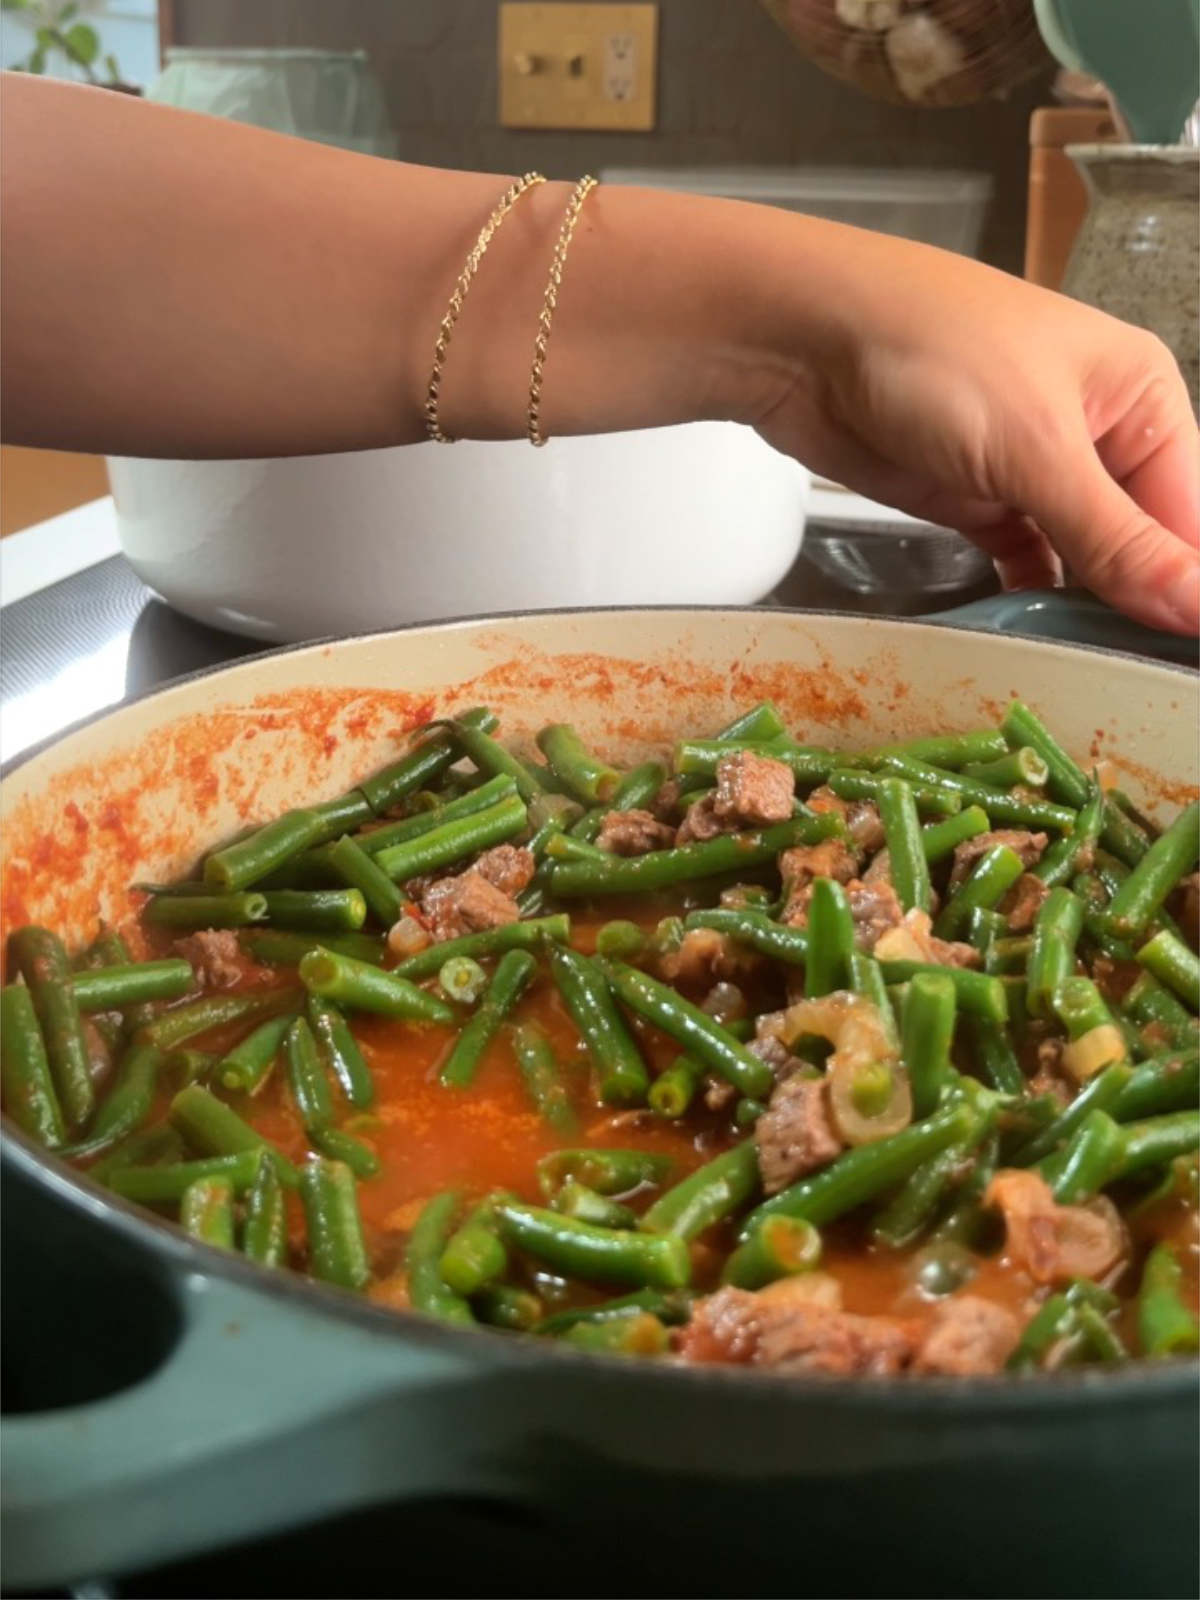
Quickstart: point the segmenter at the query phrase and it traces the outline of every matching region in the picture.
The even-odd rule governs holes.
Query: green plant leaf
[[[100,49],[100,42],[98,34],[90,25],[81,22],[74,24],[66,30],[64,37],[67,48],[73,59],[82,65],[89,66],[96,60]]]
[[[119,66],[116,56],[110,53],[105,56],[104,61],[104,66],[112,83],[120,83],[122,80]]]
[[[58,13],[56,21],[58,26],[60,27],[78,13],[79,8],[77,4],[68,4],[61,9]]]
[[[34,74],[44,74],[46,63],[46,54],[44,49],[39,48],[32,53],[27,63],[27,70]]]
[[[49,26],[38,26],[35,36],[39,47],[44,50],[54,50],[60,43],[59,37],[55,29]]]
[[[17,11],[29,9],[29,0],[0,0],[0,11]]]

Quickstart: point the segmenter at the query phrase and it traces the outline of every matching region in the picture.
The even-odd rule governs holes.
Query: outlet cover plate
[[[649,131],[655,127],[656,101],[658,6],[653,4],[502,3],[500,7],[498,50],[499,116],[501,126],[520,128]]]

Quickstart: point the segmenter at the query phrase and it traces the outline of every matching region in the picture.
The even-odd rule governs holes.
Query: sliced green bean
[[[722,933],[765,955],[792,965],[804,964],[808,959],[809,935],[802,929],[780,924],[764,912],[750,907],[740,908],[717,908],[689,913],[684,922],[685,929],[708,928]]]
[[[369,1180],[379,1175],[382,1165],[378,1154],[369,1144],[346,1130],[327,1126],[314,1129],[309,1135],[312,1146],[323,1155],[333,1160],[344,1163],[359,1180]]]
[[[476,1010],[458,1036],[439,1073],[440,1082],[448,1087],[465,1088],[471,1084],[478,1070],[484,1053],[505,1019],[513,1009],[536,969],[536,959],[526,950],[509,950],[499,961],[491,981]]]
[[[1049,844],[1039,860],[1031,869],[1032,873],[1049,887],[1065,884],[1077,873],[1090,867],[1100,834],[1104,813],[1104,795],[1098,784],[1093,781],[1089,786],[1087,797],[1077,814],[1074,828]]]
[[[152,1045],[134,1044],[126,1053],[118,1068],[115,1081],[93,1117],[85,1142],[74,1146],[67,1152],[74,1157],[88,1157],[106,1152],[143,1126],[151,1111],[160,1074],[164,1064],[164,1053]]]
[[[192,968],[185,959],[168,959],[120,966],[107,966],[77,973],[70,981],[81,1011],[118,1010],[149,1001],[178,999],[189,991],[195,984]]]
[[[374,857],[384,850],[432,832],[446,824],[489,809],[499,802],[517,795],[516,785],[511,778],[504,776],[486,781],[460,795],[395,821],[382,823],[354,836],[356,844],[369,856]],[[316,860],[318,864],[331,868],[328,846],[306,857]]]
[[[234,1246],[234,1229],[233,1186],[227,1177],[212,1177],[197,1180],[185,1190],[180,1202],[180,1222],[185,1232],[202,1242],[217,1248],[232,1250]]]
[[[1009,747],[1004,735],[1000,730],[988,728],[960,734],[936,735],[881,746],[867,753],[868,760],[874,764],[889,755],[901,755],[950,769],[961,769],[967,765],[1001,758]]]
[[[767,1217],[746,1242],[728,1258],[721,1281],[748,1290],[758,1289],[770,1283],[814,1268],[820,1261],[822,1246],[820,1234],[811,1223],[803,1219],[779,1215]]]
[[[598,955],[627,959],[636,958],[646,947],[646,937],[643,931],[635,922],[617,919],[606,923],[597,931],[595,945]]]
[[[593,1353],[645,1357],[665,1354],[669,1347],[668,1329],[649,1312],[634,1312],[623,1317],[600,1322],[580,1322],[562,1335],[563,1342]]]
[[[318,1156],[310,1158],[300,1172],[300,1194],[306,1219],[310,1272],[319,1280],[350,1290],[362,1290],[370,1279],[370,1269],[358,1206],[356,1183],[350,1168],[341,1162]]]
[[[68,1131],[83,1129],[95,1107],[95,1093],[79,1004],[71,985],[71,969],[64,946],[55,934],[34,925],[16,930],[9,938],[9,958],[26,981],[43,1040],[53,1085]]]
[[[1144,1061],[1134,1069],[1126,1085],[1110,1109],[1118,1121],[1131,1121],[1195,1106],[1200,1095],[1200,1051],[1194,1049],[1184,1052],[1175,1051]]]
[[[855,948],[855,930],[845,889],[832,878],[818,877],[812,884],[807,923],[808,955],[805,970],[805,994],[812,999],[850,986],[850,960]]]
[[[1194,868],[1200,853],[1200,802],[1192,802],[1152,844],[1114,895],[1108,909],[1109,920],[1119,936],[1128,937],[1143,934],[1178,880]]]
[[[1031,1166],[1050,1156],[1056,1149],[1069,1141],[1092,1111],[1099,1110],[1113,1114],[1132,1077],[1131,1069],[1123,1063],[1116,1063],[1096,1074],[1065,1108],[1043,1129],[1019,1148],[1010,1158],[1010,1164],[1018,1167]]]
[[[1113,1178],[1122,1179],[1156,1166],[1165,1165],[1179,1157],[1192,1155],[1200,1145],[1200,1112],[1193,1109],[1136,1121],[1125,1125],[1122,1154]]]
[[[353,890],[360,894],[365,904],[379,921],[389,927],[399,918],[404,904],[404,898],[397,886],[380,867],[372,855],[368,854],[354,838],[346,835],[327,847],[329,863],[333,871]],[[303,926],[316,927],[327,925],[307,919]],[[272,909],[272,921],[282,921]]]
[[[333,1115],[332,1094],[317,1049],[315,1038],[306,1020],[298,1016],[290,1025],[284,1039],[284,1050],[291,1093],[306,1132],[313,1136],[329,1127]]]
[[[500,1238],[492,1201],[490,1197],[471,1212],[448,1238],[439,1257],[438,1270],[443,1281],[453,1292],[468,1298],[504,1275],[508,1265],[507,1251]]]
[[[1116,1122],[1102,1110],[1092,1109],[1083,1119],[1064,1147],[1039,1165],[1039,1170],[1050,1186],[1055,1200],[1063,1204],[1073,1204],[1097,1192],[1114,1178],[1125,1154],[1126,1136]]]
[[[944,905],[934,924],[934,931],[938,938],[950,940],[962,938],[971,911],[995,907],[1021,875],[1024,867],[1020,858],[1009,846],[1001,844],[992,847],[979,858],[971,873]]]
[[[1200,1349],[1200,1323],[1183,1298],[1181,1268],[1175,1252],[1167,1244],[1158,1244],[1146,1259],[1137,1299],[1138,1332],[1142,1353],[1151,1358],[1190,1354]]]
[[[252,1095],[260,1091],[268,1079],[285,1036],[295,1017],[295,1013],[287,1013],[261,1024],[222,1057],[216,1070],[218,1079],[225,1088]]]
[[[667,778],[666,768],[659,761],[648,761],[632,769],[624,775],[607,803],[594,807],[572,824],[569,832],[591,843],[600,832],[604,819],[610,812],[643,809],[651,805]]]
[[[614,1228],[630,1228],[637,1225],[637,1214],[630,1208],[570,1178],[558,1191],[551,1203],[552,1209],[562,1215],[599,1226]]]
[[[142,913],[143,920],[151,924],[179,930],[235,928],[263,922],[268,918],[268,903],[265,895],[255,890],[207,895],[157,896],[148,902]]]
[[[967,763],[960,769],[965,777],[1005,789],[1017,786],[1040,788],[1045,786],[1049,773],[1045,760],[1030,746],[1020,746],[990,761]]]
[[[515,1028],[513,1034],[514,1055],[526,1090],[542,1118],[557,1134],[568,1135],[575,1133],[578,1123],[560,1076],[553,1050],[544,1035],[530,1023]]]
[[[877,802],[886,839],[891,879],[902,908],[906,911],[917,909],[928,913],[931,903],[931,889],[928,865],[915,801],[910,786],[902,779],[891,778],[880,781]]]
[[[538,1184],[543,1195],[549,1198],[567,1181],[576,1181],[607,1197],[631,1193],[646,1184],[659,1184],[673,1168],[672,1158],[663,1154],[630,1149],[595,1147],[557,1150],[541,1158],[537,1165]]]
[[[582,1323],[598,1323],[618,1319],[639,1311],[651,1311],[663,1324],[674,1325],[685,1323],[690,1315],[692,1297],[688,1292],[678,1290],[640,1289],[626,1295],[592,1304],[565,1309],[546,1316],[532,1330],[540,1335],[557,1336]]]
[[[903,1016],[901,1057],[907,1070],[912,1096],[914,1118],[920,1119],[932,1113],[949,1081],[951,1070],[950,1052],[956,1021],[956,995],[954,985],[946,973],[922,972],[912,977]]]
[[[265,1151],[259,1158],[256,1174],[247,1196],[241,1249],[248,1258],[266,1267],[279,1267],[285,1263],[287,1254],[286,1210],[283,1192],[275,1165]]]
[[[921,973],[943,974],[948,976],[955,990],[959,1008],[966,1014],[975,1015],[1002,1025],[1009,1017],[1009,1002],[1003,982],[998,978],[969,969],[907,960],[883,960],[878,963],[888,985],[908,982]]]
[[[107,1184],[111,1174],[124,1167],[134,1166],[147,1167],[158,1163],[173,1164],[183,1160],[184,1146],[178,1131],[166,1122],[159,1122],[153,1126],[133,1133],[117,1145],[107,1154],[87,1169],[87,1175],[98,1183]]]
[[[932,1157],[913,1172],[874,1219],[870,1230],[873,1243],[894,1250],[905,1249],[912,1245],[930,1223],[943,1200],[967,1165],[987,1126],[985,1119],[981,1117],[972,1133]]]
[[[387,972],[319,947],[303,956],[299,966],[299,976],[309,991],[338,1004],[394,1018],[453,1026],[457,1020],[456,1012],[448,1003],[422,989],[398,972]]]
[[[927,864],[933,865],[950,856],[958,844],[989,830],[991,823],[986,811],[980,806],[973,805],[965,807],[956,814],[938,822],[925,825],[921,830],[921,842]]]
[[[239,1152],[162,1165],[123,1164],[106,1172],[104,1182],[111,1191],[138,1203],[155,1204],[179,1201],[194,1182],[215,1178],[227,1178],[236,1192],[243,1192],[253,1184],[258,1169],[260,1152],[252,1147]]]
[[[488,1284],[472,1298],[472,1309],[480,1322],[511,1331],[526,1332],[534,1330],[542,1318],[544,1309],[541,1300],[529,1291],[505,1284]]]
[[[756,1144],[749,1138],[703,1165],[659,1197],[642,1216],[639,1226],[646,1230],[672,1234],[689,1241],[712,1225],[731,1216],[753,1200],[760,1191],[761,1184]]]
[[[177,1093],[171,1102],[168,1114],[171,1122],[189,1144],[203,1155],[228,1156],[251,1152],[257,1155],[266,1150],[274,1161],[282,1182],[293,1188],[298,1180],[296,1168],[258,1132],[240,1118],[234,1110],[200,1085],[190,1085]]]
[[[313,809],[294,809],[208,856],[204,864],[203,878],[206,884],[224,896],[236,895],[325,838],[326,819]],[[190,926],[233,926],[231,922],[194,923]],[[244,921],[261,920],[261,917],[245,916]]]
[[[686,1113],[702,1083],[705,1075],[704,1068],[689,1056],[679,1055],[670,1067],[656,1077],[650,1087],[647,1097],[650,1108],[662,1116],[677,1120]]]
[[[320,948],[378,966],[384,957],[384,942],[383,937],[369,934],[313,932],[309,934],[265,928],[246,932],[240,935],[240,943],[256,961],[277,965],[298,966],[302,958],[310,951]]]
[[[432,945],[401,961],[395,970],[398,975],[415,981],[434,976],[448,960],[459,957],[481,960],[515,949],[540,950],[549,943],[566,944],[570,938],[571,926],[569,917],[562,912],[549,916],[512,923]]]
[[[569,947],[551,946],[548,952],[550,971],[567,1010],[581,1034],[595,1068],[599,1098],[606,1104],[629,1105],[643,1103],[649,1087],[649,1076],[642,1054],[615,1004],[608,976],[593,962]]]
[[[489,808],[447,823],[420,836],[380,851],[375,857],[377,864],[393,881],[402,882],[452,864],[511,838],[526,828],[528,816],[523,800],[515,794]]]
[[[781,762],[790,767],[797,782],[806,785],[823,783],[843,759],[837,752],[821,747],[799,745],[784,734],[768,740],[727,739],[687,740],[677,744],[674,755],[675,772],[689,778],[714,778],[721,760],[733,753],[742,752]]]
[[[1189,1013],[1179,1000],[1149,972],[1144,971],[1120,1001],[1121,1011],[1144,1030],[1153,1029],[1162,1035],[1162,1043],[1177,1049],[1189,1049],[1197,1044],[1197,1019]]]
[[[878,804],[881,787],[888,779],[888,775],[845,768],[839,768],[828,775],[828,786],[838,797],[847,800],[866,800]],[[910,781],[910,791],[919,811],[925,814],[947,819],[957,816],[964,808],[962,795],[944,788]],[[899,773],[904,778],[908,773]]]
[[[1029,1012],[1036,1017],[1049,1017],[1052,1013],[1053,996],[1059,987],[1074,971],[1076,946],[1082,927],[1083,903],[1068,889],[1057,887],[1050,890],[1037,915],[1033,932],[1033,943],[1027,968],[1026,993]]]
[[[444,1191],[431,1199],[420,1213],[409,1239],[406,1258],[409,1294],[413,1309],[448,1322],[471,1325],[475,1320],[469,1303],[446,1284],[441,1275],[439,1264],[460,1204],[460,1197],[456,1191]]]
[[[29,988],[23,984],[11,984],[0,990],[0,1081],[5,1109],[21,1129],[49,1149],[57,1149],[66,1142],[66,1129],[51,1075],[46,1051]]]
[[[560,723],[546,726],[536,735],[536,742],[552,771],[576,798],[586,805],[594,805],[610,800],[620,784],[620,775],[613,767],[601,761],[590,752],[572,726]]]
[[[376,815],[384,814],[407,796],[425,787],[442,775],[459,759],[463,751],[451,732],[442,726],[436,726],[405,756],[357,785]],[[457,725],[489,732],[497,726],[497,718],[486,708],[473,708],[458,715]]]
[[[1030,799],[948,770],[930,765],[906,756],[888,756],[881,762],[881,770],[899,775],[915,786],[957,794],[962,805],[977,805],[983,808],[993,822],[1039,829],[1070,830],[1075,824],[1076,810],[1042,799]]]
[[[598,1227],[561,1216],[552,1210],[506,1201],[495,1208],[506,1241],[561,1274],[591,1282],[670,1289],[686,1287],[690,1277],[690,1258],[687,1243],[676,1235],[646,1233]]]
[[[1175,991],[1194,1012],[1200,1011],[1200,957],[1169,930],[1162,929],[1136,951],[1136,959],[1162,982]]]

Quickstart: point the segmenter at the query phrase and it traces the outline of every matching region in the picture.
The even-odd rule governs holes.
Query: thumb
[[[1037,497],[1029,509],[1082,583],[1108,603],[1147,625],[1181,633],[1195,633],[1200,626],[1200,554],[1148,514],[1107,472],[1090,440],[1072,457],[1042,475]]]

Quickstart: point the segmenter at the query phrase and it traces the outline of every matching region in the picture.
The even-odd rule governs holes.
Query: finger
[[[1151,399],[1121,419],[1096,445],[1097,453],[1108,472],[1147,514],[1193,547],[1200,546],[1200,438],[1186,401],[1181,415],[1169,395],[1158,405]]]
[[[1089,439],[1056,463],[1054,469],[1039,473],[1036,490],[1027,497],[1028,508],[1082,582],[1110,604],[1148,625],[1178,632],[1195,632],[1200,622],[1200,555],[1135,501],[1108,472]]]
[[[1029,518],[1011,512],[1000,515],[991,525],[964,528],[967,538],[991,557],[1003,587],[1008,590],[1060,587],[1063,581],[1062,563],[1045,533]]]

